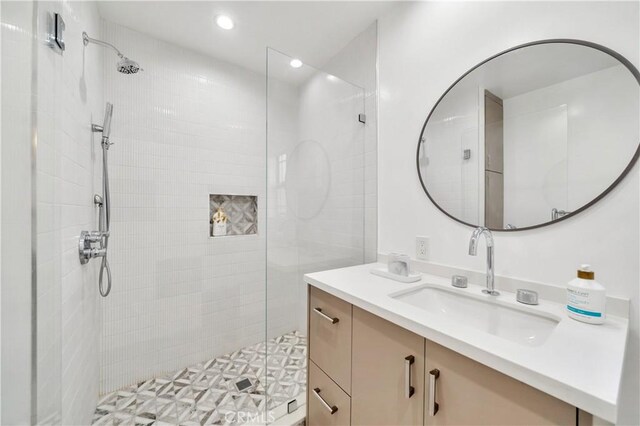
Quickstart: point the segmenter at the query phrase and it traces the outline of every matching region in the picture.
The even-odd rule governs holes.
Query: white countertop
[[[605,323],[601,325],[590,325],[573,320],[566,315],[564,305],[543,300],[536,306],[526,306],[515,302],[515,294],[502,291],[500,296],[482,296],[492,300],[498,300],[529,311],[557,317],[561,320],[548,338],[540,346],[527,346],[465,326],[389,296],[403,290],[414,289],[428,284],[433,286],[480,296],[482,287],[470,283],[468,289],[453,289],[448,278],[425,274],[420,281],[408,284],[370,274],[371,268],[386,268],[385,264],[369,264],[314,273],[304,275],[307,283],[424,337],[525,383],[614,424],[617,418],[617,404],[628,331],[628,319],[608,315]]]

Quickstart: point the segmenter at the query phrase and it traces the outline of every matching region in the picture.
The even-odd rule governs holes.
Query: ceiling
[[[98,4],[103,18],[162,40],[260,72],[265,71],[265,48],[270,47],[299,58],[304,62],[320,67],[361,32],[395,5],[390,1],[371,2],[367,1],[285,1],[281,2],[261,1],[103,1]],[[213,22],[218,14],[228,15],[235,21],[235,27],[231,30],[223,30]]]

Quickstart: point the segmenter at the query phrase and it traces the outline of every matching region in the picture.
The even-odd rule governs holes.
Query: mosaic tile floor
[[[145,381],[108,394],[101,398],[95,412],[93,425],[222,425],[246,423],[249,419],[264,419],[265,407],[273,408],[291,399],[306,390],[306,372],[307,344],[305,336],[296,331],[255,345],[175,372],[166,376]],[[236,382],[247,377],[252,385],[242,391],[237,390]],[[268,364],[264,364],[266,352]],[[265,366],[266,370],[266,387],[265,383]]]

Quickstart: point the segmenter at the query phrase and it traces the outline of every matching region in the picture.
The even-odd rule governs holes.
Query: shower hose
[[[111,290],[112,280],[109,263],[107,258],[110,223],[110,195],[109,188],[108,165],[108,151],[109,143],[108,139],[103,138],[102,144],[103,162],[103,196],[102,205],[100,209],[99,226],[104,233],[103,236],[103,246],[105,253],[102,259],[99,276],[99,291],[101,296],[104,297],[108,296]],[[105,275],[106,270],[106,285],[104,281]]]

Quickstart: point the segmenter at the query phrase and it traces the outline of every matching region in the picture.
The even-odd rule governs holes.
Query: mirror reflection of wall
[[[497,229],[527,228],[559,219],[585,206],[608,189],[634,157],[640,140],[639,123],[640,112],[638,82],[627,66],[607,53],[581,44],[545,43],[514,50],[487,62],[469,73],[452,87],[433,110],[423,131],[418,161],[419,172],[425,189],[433,201],[448,214],[465,223]]]

